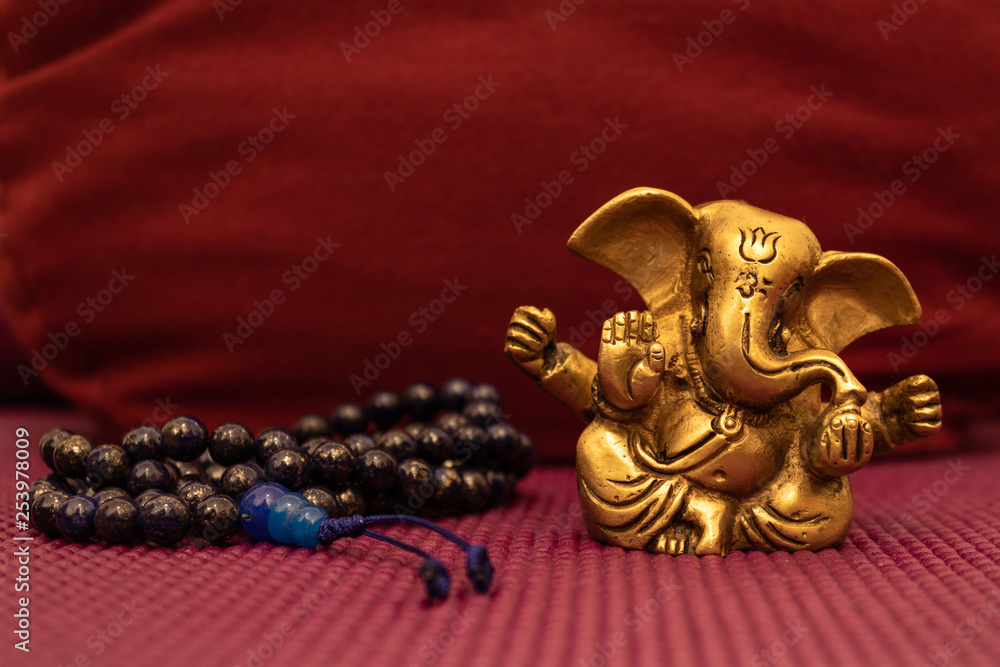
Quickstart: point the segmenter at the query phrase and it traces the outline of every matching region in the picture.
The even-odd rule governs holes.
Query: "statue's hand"
[[[665,365],[665,354],[663,346],[656,341],[657,334],[653,317],[648,311],[630,311],[618,313],[604,323],[598,358],[598,376],[604,397],[614,406],[627,411],[646,405],[659,385]]]
[[[907,442],[932,435],[941,428],[942,411],[939,392],[936,383],[926,375],[916,375],[905,379],[885,390],[881,395],[882,426],[885,438],[892,447],[898,446]]]
[[[507,328],[504,353],[519,368],[537,381],[541,378],[545,363],[544,357],[547,350],[551,352],[555,347],[556,333],[556,318],[550,309],[540,309],[530,306],[523,306],[516,309]]]
[[[836,477],[856,472],[870,461],[874,448],[873,429],[867,420],[862,417],[857,407],[851,405],[843,407],[830,406],[821,416],[815,436],[806,441],[807,459],[814,471],[825,477]]]

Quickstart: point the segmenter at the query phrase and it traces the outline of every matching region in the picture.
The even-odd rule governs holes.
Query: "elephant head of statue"
[[[914,323],[920,316],[920,306],[906,278],[890,261],[873,254],[822,251],[816,237],[804,223],[737,201],[719,201],[693,206],[671,192],[641,187],[622,194],[599,209],[575,231],[568,244],[570,250],[619,274],[637,289],[655,320],[658,343],[696,370],[715,399],[727,403],[764,411],[797,395],[809,386],[821,383],[830,387],[832,407],[862,405],[867,393],[837,353],[860,336],[885,327]]]

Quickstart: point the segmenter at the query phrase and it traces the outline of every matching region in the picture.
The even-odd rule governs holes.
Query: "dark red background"
[[[828,6],[758,0],[750,2],[585,3],[551,28],[558,2],[408,3],[349,64],[339,47],[387,3],[243,2],[221,16],[207,0],[68,3],[15,54],[7,36],[3,48],[6,73],[0,101],[0,281],[5,314],[16,341],[29,356],[72,320],[82,329],[39,376],[22,385],[13,356],[2,377],[8,400],[36,394],[42,382],[117,429],[158,416],[157,400],[215,424],[235,418],[255,428],[357,398],[350,379],[403,331],[414,339],[362,394],[460,375],[494,383],[504,392],[511,421],[534,434],[546,455],[570,457],[578,429],[570,414],[535,390],[502,356],[503,332],[513,308],[524,303],[553,308],[565,339],[609,298],[617,310],[640,306],[614,289],[617,277],[566,252],[565,239],[588,214],[621,191],[640,185],[667,188],[694,203],[720,198],[717,183],[773,137],[780,148],[732,196],[809,222],[826,248],[878,252],[895,262],[911,280],[928,320],[941,308],[949,321],[896,373],[887,359],[918,326],[869,336],[847,350],[848,363],[875,389],[911,373],[926,372],[941,381],[948,424],[997,415],[998,285],[993,279],[970,300],[947,297],[997,251],[1000,6],[986,2],[919,5],[897,31],[879,30],[897,5],[856,0]],[[222,337],[276,288],[288,299],[231,355]],[[448,136],[414,173],[390,192],[384,174],[438,127]],[[843,228],[898,178],[907,188],[865,234],[850,242]],[[51,167],[107,117],[116,128],[61,183]],[[294,293],[280,277],[327,236],[341,247]],[[233,159],[242,170],[188,225],[178,210]],[[566,168],[574,181],[519,234],[511,218]],[[88,324],[76,310],[124,266],[136,279]],[[267,123],[275,107],[296,117],[252,163],[237,148]],[[582,174],[570,156],[600,133],[608,117],[629,125]],[[902,165],[931,145],[942,127],[961,135],[915,183]],[[423,333],[409,318],[440,295],[446,278],[468,287]],[[501,85],[455,130],[442,116],[490,76]],[[142,81],[148,66],[170,73],[124,120],[112,103]],[[813,86],[834,94],[789,138],[775,124],[808,101]],[[30,0],[6,3],[1,33],[18,32],[39,6]],[[673,55],[723,26],[704,51],[679,71]],[[596,353],[596,335],[582,345]]]

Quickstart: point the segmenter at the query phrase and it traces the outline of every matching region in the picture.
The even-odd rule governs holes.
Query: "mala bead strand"
[[[210,432],[200,420],[187,416],[173,418],[162,427],[140,426],[126,433],[119,444],[95,445],[85,437],[59,428],[44,434],[38,445],[43,459],[56,472],[35,482],[28,491],[33,524],[44,535],[86,541],[94,537],[113,544],[132,544],[145,540],[164,545],[175,544],[192,531],[210,543],[223,544],[237,534],[241,525],[256,539],[274,540],[262,512],[269,511],[270,496],[292,495],[281,507],[295,501],[310,509],[295,532],[284,519],[299,514],[283,508],[274,521],[281,542],[300,544],[297,534],[313,547],[312,527],[323,519],[386,511],[435,516],[481,511],[509,501],[516,481],[528,473],[537,458],[533,441],[502,421],[500,395],[492,385],[475,385],[457,378],[438,390],[426,383],[415,383],[399,394],[385,390],[372,395],[366,406],[342,404],[327,418],[318,414],[305,415],[290,429],[269,426],[255,437],[244,425],[230,421]]]

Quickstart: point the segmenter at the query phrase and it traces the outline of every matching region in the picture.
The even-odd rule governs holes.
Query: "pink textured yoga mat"
[[[991,665],[1000,663],[1000,500],[996,482],[1000,455],[980,454],[878,463],[856,475],[857,519],[844,546],[815,553],[734,553],[725,558],[665,557],[601,546],[587,538],[579,513],[572,469],[543,467],[528,478],[516,503],[507,508],[443,522],[471,540],[486,543],[498,571],[492,591],[476,596],[464,574],[462,553],[436,535],[406,528],[388,528],[440,557],[452,572],[452,595],[441,604],[427,604],[415,557],[362,537],[317,550],[244,542],[225,548],[188,544],[177,548],[109,547],[36,539],[30,543],[30,655],[14,650],[11,631],[4,629],[3,665],[257,666],[330,665],[560,665],[600,667],[607,665]],[[12,515],[5,502],[2,538],[5,552],[3,614],[8,629],[14,624]]]

